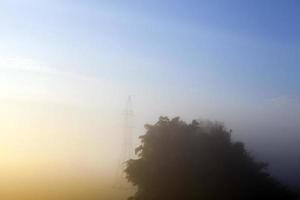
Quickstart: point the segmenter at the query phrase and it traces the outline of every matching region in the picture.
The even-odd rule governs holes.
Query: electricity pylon
[[[125,175],[124,170],[126,166],[126,161],[127,161],[132,158],[133,154],[133,120],[134,114],[133,110],[132,99],[130,95],[127,100],[125,109],[123,115],[123,138],[120,155],[119,161],[117,169],[116,177],[114,185],[114,188],[119,189],[130,189],[130,188]]]

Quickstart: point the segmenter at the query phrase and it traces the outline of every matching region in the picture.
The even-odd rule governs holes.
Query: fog
[[[233,141],[242,141],[255,159],[269,163],[269,171],[282,182],[296,188],[300,188],[300,102],[299,59],[300,55],[299,26],[299,3],[295,1],[213,1],[209,0],[191,1],[111,1],[27,0],[1,0],[0,5],[0,176],[0,194],[5,200],[26,199],[32,200],[59,199],[125,199],[135,191],[135,186],[125,190],[115,188],[115,183],[120,181],[120,164],[130,157],[122,157],[125,131],[124,127],[126,104],[129,96],[132,101],[132,115],[130,132],[132,137],[128,143],[132,153],[141,143],[139,136],[145,134],[144,125],[156,123],[160,116],[178,117],[190,124],[193,119],[219,121],[232,131]],[[121,179],[125,181],[123,173]]]

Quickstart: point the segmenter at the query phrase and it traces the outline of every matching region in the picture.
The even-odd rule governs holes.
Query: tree
[[[177,118],[170,120],[166,117],[160,117],[159,121],[153,125],[145,125],[146,130],[146,134],[140,137],[141,141],[141,145],[136,148],[137,159],[132,159],[128,161],[125,171],[127,178],[137,189],[136,193],[128,199],[133,200],[197,200],[233,200],[276,199],[287,200],[296,199],[296,196],[287,188],[272,177],[267,171],[267,164],[255,161],[252,155],[246,151],[243,143],[232,141],[231,136],[231,131],[227,130],[221,123],[213,122],[202,122],[194,121],[188,124]]]

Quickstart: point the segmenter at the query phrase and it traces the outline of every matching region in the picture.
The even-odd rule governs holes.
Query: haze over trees
[[[146,134],[140,137],[141,141],[141,145],[136,149],[137,159],[132,159],[127,162],[127,167],[125,170],[128,179],[137,189],[136,193],[128,199],[133,200],[197,200],[237,200],[272,199],[288,200],[297,199],[296,195],[270,175],[267,170],[267,164],[256,161],[252,155],[246,150],[242,142],[233,141],[231,137],[231,130],[226,129],[221,123],[213,122],[203,122],[194,121],[189,124],[182,121],[178,118],[170,119],[166,117],[160,117],[159,121],[153,125],[145,125],[146,130]]]

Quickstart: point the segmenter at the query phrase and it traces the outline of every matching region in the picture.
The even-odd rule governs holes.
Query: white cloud
[[[118,84],[106,79],[101,79],[85,75],[75,71],[67,71],[52,67],[50,67],[46,64],[40,61],[31,58],[17,57],[8,57],[0,56],[0,98],[9,99],[17,99],[44,102],[50,102],[68,104],[97,106],[102,105],[107,105],[116,101],[121,94],[122,96],[122,91],[126,86]]]
[[[300,99],[298,98],[293,97],[285,95],[281,95],[283,96],[278,96],[270,99],[269,101],[270,101],[272,105],[279,106],[300,106]]]
[[[40,61],[34,60],[34,59],[16,56],[0,56],[0,70],[10,70],[25,71],[43,73],[57,73],[58,71],[51,68],[47,66]]]

